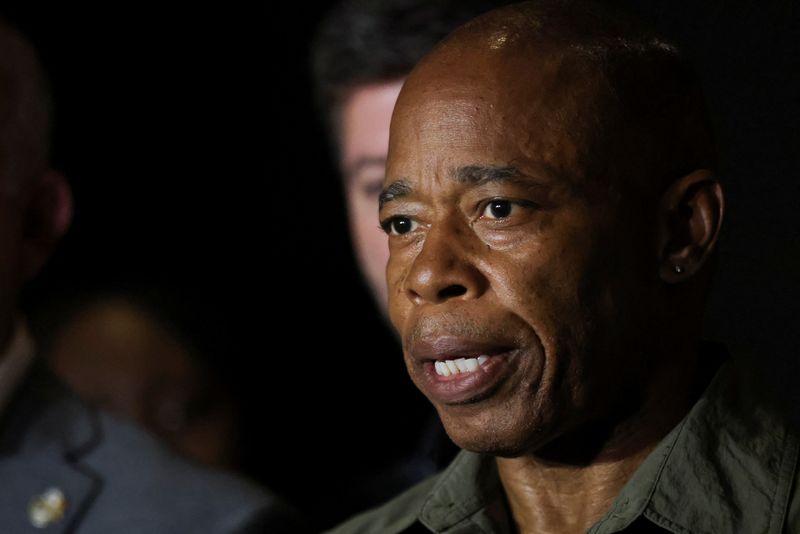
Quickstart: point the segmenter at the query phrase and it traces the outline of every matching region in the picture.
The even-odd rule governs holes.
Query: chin
[[[451,440],[462,449],[481,454],[509,458],[519,457],[528,454],[542,444],[544,433],[534,425],[518,423],[510,417],[494,416],[490,413],[482,414],[476,417],[468,418],[454,416],[439,408],[440,417],[447,433]]]

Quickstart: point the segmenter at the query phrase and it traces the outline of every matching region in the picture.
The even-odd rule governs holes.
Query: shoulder
[[[277,497],[233,475],[197,465],[179,457],[162,446],[157,439],[132,424],[93,409],[69,392],[47,372],[41,371],[29,375],[8,411],[0,429],[0,447],[5,453],[0,462],[5,484],[0,492],[0,520],[5,526],[14,521],[26,521],[16,511],[27,507],[31,497],[46,488],[57,488],[64,492],[68,505],[64,521],[76,526],[81,533],[142,532],[157,534],[195,532],[216,533],[267,532],[295,532],[295,515]],[[23,531],[23,524],[8,531]]]
[[[421,482],[385,504],[354,517],[329,532],[333,534],[341,534],[372,533],[379,532],[387,534],[403,532],[408,529],[416,522],[420,512],[428,497],[435,486],[440,474]]]
[[[112,531],[116,528],[122,531],[161,532],[166,524],[168,532],[178,532],[201,528],[203,532],[238,532],[252,523],[267,523],[271,517],[275,522],[287,520],[291,515],[288,509],[279,499],[254,485],[231,474],[202,466],[183,459],[162,446],[156,438],[125,421],[101,413],[96,416],[99,435],[96,445],[81,460],[81,465],[95,474],[102,482],[102,488],[85,519],[87,523],[98,522],[98,531]]]

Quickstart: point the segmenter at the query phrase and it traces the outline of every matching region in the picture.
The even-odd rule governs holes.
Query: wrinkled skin
[[[536,27],[523,5],[499,11],[459,30],[415,68],[401,92],[392,121],[386,178],[381,196],[380,221],[391,243],[387,275],[390,317],[401,338],[410,378],[434,404],[451,438],[463,448],[496,456],[499,477],[518,532],[584,532],[602,516],[652,448],[688,411],[702,382],[696,347],[709,271],[705,265],[717,241],[724,205],[721,187],[709,169],[696,168],[683,176],[669,176],[647,150],[637,151],[637,132],[656,131],[653,147],[661,147],[671,130],[639,130],[616,113],[596,67],[554,40],[530,38]],[[461,358],[476,358],[480,366],[467,373],[439,373],[434,366]],[[676,160],[669,164],[684,168],[694,164]]]
[[[390,235],[390,257],[387,274],[391,320],[402,337],[407,366],[413,382],[433,401],[450,436],[463,448],[511,457],[539,450],[563,436],[612,420],[612,426],[640,409],[673,379],[678,364],[691,375],[694,355],[671,355],[672,348],[659,342],[668,335],[664,326],[671,273],[669,261],[689,261],[684,244],[662,234],[662,198],[619,186],[611,177],[589,175],[591,106],[599,103],[584,64],[554,50],[540,49],[493,32],[447,43],[415,70],[401,93],[393,119],[381,222]],[[437,395],[430,359],[460,355],[457,348],[448,352],[448,338],[456,344],[486,345],[500,355],[486,384],[465,397]],[[699,270],[717,233],[718,216],[701,252],[691,258],[690,272]],[[688,181],[708,179],[703,171]]]

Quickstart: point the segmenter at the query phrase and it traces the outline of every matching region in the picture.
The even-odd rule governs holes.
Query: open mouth
[[[433,338],[417,340],[409,346],[409,352],[420,371],[417,375],[417,384],[430,399],[436,402],[447,404],[460,404],[484,397],[497,388],[513,371],[522,349],[506,340],[493,338],[476,339],[453,336],[442,336]]]
[[[481,366],[489,360],[489,356],[485,355],[481,355],[476,358],[464,358],[441,360],[434,361],[434,370],[437,375],[443,377],[457,376],[457,375],[473,373],[479,370]]]

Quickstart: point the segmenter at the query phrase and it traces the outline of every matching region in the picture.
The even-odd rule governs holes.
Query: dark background
[[[336,495],[347,488],[355,473],[366,473],[408,449],[428,406],[407,380],[400,356],[354,270],[337,181],[313,107],[306,63],[309,40],[324,9],[301,3],[282,4],[280,15],[264,7],[183,8],[141,3],[99,7],[55,5],[45,9],[16,1],[0,11],[37,45],[52,82],[56,108],[53,162],[73,184],[76,202],[75,224],[40,280],[27,292],[26,308],[46,328],[56,309],[95,291],[116,291],[150,295],[235,386],[245,414],[246,473],[285,496],[324,525],[354,510],[336,508]],[[650,21],[684,45],[700,67],[722,149],[729,210],[718,279],[709,316],[710,335],[729,340],[737,351],[755,356],[746,360],[758,384],[789,391],[796,382],[800,253],[797,149],[798,31],[796,2],[630,1]]]

